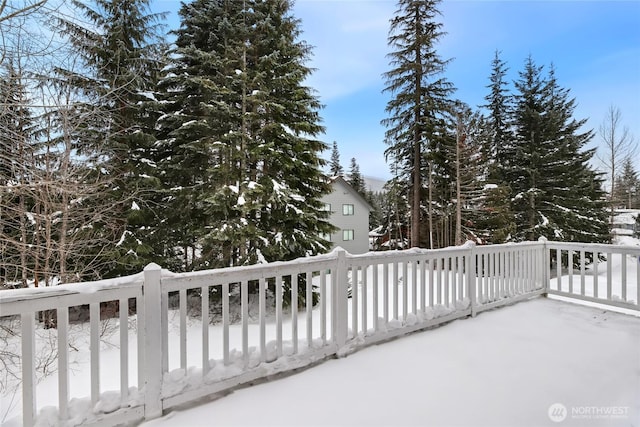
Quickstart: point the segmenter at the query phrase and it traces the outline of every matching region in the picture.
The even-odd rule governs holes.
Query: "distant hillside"
[[[367,190],[371,190],[375,193],[382,192],[386,181],[378,178],[364,176],[363,178],[365,182],[365,186]]]

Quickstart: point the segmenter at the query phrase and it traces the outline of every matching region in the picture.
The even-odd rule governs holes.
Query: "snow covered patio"
[[[238,390],[218,400],[187,409],[173,411],[159,419],[145,423],[144,427],[185,426],[543,426],[640,426],[640,318],[545,298],[535,299],[479,314],[476,318],[457,320],[434,329],[420,332],[379,345],[372,346],[344,358],[334,359],[287,377]]]

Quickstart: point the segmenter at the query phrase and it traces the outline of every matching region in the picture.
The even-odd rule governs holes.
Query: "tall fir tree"
[[[358,164],[355,158],[352,158],[350,162],[349,177],[347,181],[359,194],[366,198],[366,188],[364,179],[362,175]]]
[[[340,162],[340,156],[338,148],[337,142],[334,141],[332,147],[332,153],[331,151],[329,174],[332,176],[341,176],[344,174],[344,170]]]
[[[579,133],[586,120],[574,120],[575,99],[569,98],[569,90],[559,87],[553,65],[546,78],[542,73],[543,67],[537,66],[530,56],[515,85],[518,92],[515,97],[516,154],[513,167],[507,170],[507,178],[512,184],[512,198],[517,227],[514,236],[514,240],[534,240],[541,236],[567,241],[604,242],[609,239],[603,202],[602,177],[592,169],[589,163],[594,154],[594,150],[585,150],[585,146],[592,137],[592,131]]]
[[[617,185],[615,191],[614,199],[622,206],[627,209],[640,209],[640,178],[638,172],[635,168],[631,157],[629,155],[622,163],[622,169],[616,181]]]
[[[515,230],[515,226],[512,214],[509,183],[507,177],[515,155],[515,137],[512,124],[513,116],[513,98],[506,78],[508,70],[507,64],[500,58],[500,52],[496,50],[491,66],[490,83],[486,86],[489,92],[485,97],[486,104],[482,105],[487,111],[486,120],[483,126],[484,131],[478,136],[482,141],[482,155],[485,168],[483,174],[486,184],[482,201],[479,205],[475,215],[474,228],[480,241],[492,243],[502,243],[511,238],[512,234]]]
[[[505,185],[505,176],[504,169],[509,168],[509,162],[513,155],[513,134],[511,127],[512,105],[506,77],[508,69],[507,65],[500,57],[500,52],[496,51],[491,64],[492,69],[490,77],[489,92],[484,98],[487,103],[482,106],[488,110],[487,121],[489,135],[484,152],[487,168],[487,179],[491,184]]]
[[[297,39],[300,35],[299,23],[290,13],[290,1],[197,1],[181,6],[181,22],[172,63],[160,85],[165,114],[159,119],[161,161],[168,204],[166,220],[168,233],[182,250],[184,269],[237,265],[265,261],[286,260],[326,250],[320,235],[331,230],[319,198],[331,188],[319,169],[324,165],[320,154],[327,146],[313,137],[322,131],[318,111],[320,104],[310,89],[302,84],[311,71],[304,65],[310,52],[309,45]]]
[[[442,23],[436,21],[439,0],[400,0],[395,15],[391,21],[388,43],[392,50],[389,56],[392,69],[385,73],[386,83],[385,92],[390,93],[391,98],[386,107],[388,117],[381,122],[386,128],[385,141],[388,145],[385,155],[400,166],[402,173],[402,180],[409,190],[411,229],[411,246],[433,246],[434,211],[433,195],[435,183],[430,180],[437,163],[443,160],[438,154],[442,142],[441,137],[445,124],[444,116],[449,109],[449,96],[454,90],[453,85],[443,77],[448,61],[441,59],[436,50],[436,44],[442,35]],[[423,183],[426,176],[429,193],[427,204],[428,228],[425,233],[421,233],[423,213]]]

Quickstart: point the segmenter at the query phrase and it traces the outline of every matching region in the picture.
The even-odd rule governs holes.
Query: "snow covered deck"
[[[640,318],[545,298],[536,299],[479,314],[476,318],[455,321],[432,330],[417,333],[362,350],[347,357],[332,360],[285,378],[238,390],[223,398],[193,408],[172,411],[160,419],[144,423],[144,427],[185,426],[540,426],[640,426]]]
[[[175,274],[150,264],[141,274],[115,280],[0,292],[2,332],[0,351],[7,370],[0,385],[0,422],[4,425],[115,425],[165,417],[152,423],[175,425],[304,425],[543,425],[561,420],[576,425],[640,425],[640,318],[608,312],[621,309],[640,316],[640,244],[604,245],[538,241],[479,247],[473,245],[435,250],[413,250],[351,255],[343,251],[282,263]],[[214,404],[215,414],[201,416],[198,408],[186,420],[174,420],[176,410],[236,390]],[[90,323],[70,322],[71,308],[88,304]],[[266,394],[242,387],[276,378],[308,366],[312,369],[257,388]],[[119,310],[118,318],[102,318],[101,306],[130,307],[134,301],[137,311]],[[34,321],[42,312],[55,313],[55,329]],[[241,402],[226,415],[223,408],[247,393],[252,402]],[[604,309],[578,306],[550,298],[601,305]],[[421,330],[427,330],[378,346],[374,345]],[[282,392],[294,394],[270,401]],[[319,301],[312,305],[314,291]]]

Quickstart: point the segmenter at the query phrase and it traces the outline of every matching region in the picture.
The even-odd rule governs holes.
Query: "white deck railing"
[[[350,255],[340,249],[326,255],[286,262],[176,274],[148,265],[143,273],[111,281],[72,284],[46,288],[0,291],[0,316],[20,316],[21,332],[23,425],[30,426],[36,422],[35,341],[34,337],[36,313],[55,309],[57,325],[58,417],[60,425],[70,424],[69,351],[68,347],[69,307],[90,305],[90,413],[80,420],[84,423],[110,425],[158,417],[167,409],[265,377],[313,364],[330,356],[347,354],[361,347],[539,295],[549,294],[640,311],[640,269],[638,263],[640,248],[605,245],[573,244],[542,241],[490,246],[467,245],[439,250],[412,250]],[[118,301],[119,307],[130,307],[135,299],[137,332],[129,330],[129,310],[119,310],[119,398],[116,405],[103,403],[106,395],[100,384],[100,369],[115,369],[100,365],[100,303]],[[198,334],[193,336],[193,317],[198,318]],[[305,292],[304,306],[299,306],[298,292]],[[621,269],[620,281],[612,274]],[[311,304],[316,293],[317,304]]]

